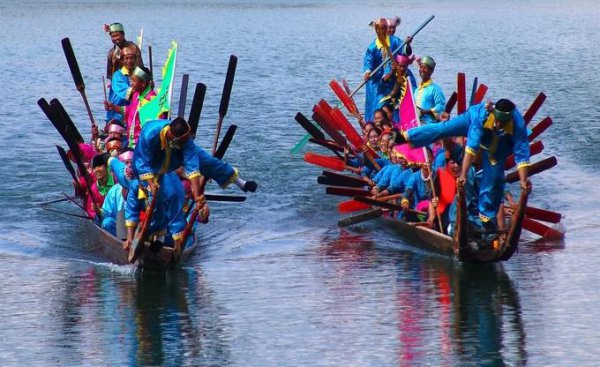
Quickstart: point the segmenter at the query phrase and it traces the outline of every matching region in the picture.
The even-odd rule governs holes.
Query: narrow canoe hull
[[[111,263],[119,265],[126,265],[130,264],[128,260],[128,251],[123,250],[123,242],[91,221],[85,221],[87,229],[92,233],[92,244],[94,251]],[[178,261],[174,262],[173,249],[168,247],[161,247],[158,251],[153,251],[147,242],[135,265],[139,268],[146,270],[159,271],[166,271],[172,269],[190,257],[194,252],[198,245],[196,240],[192,245],[186,247]]]

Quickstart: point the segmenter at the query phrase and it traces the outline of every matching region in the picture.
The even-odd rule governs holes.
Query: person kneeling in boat
[[[431,200],[433,197],[431,184],[432,182],[432,174],[429,165],[425,164],[420,169],[413,173],[409,179],[400,205],[405,209],[411,209],[418,212],[427,212],[426,221],[429,227],[433,229],[436,216],[434,209],[432,210]],[[405,220],[410,221],[421,221],[425,219],[416,213],[406,213]],[[427,147],[427,152],[431,157],[431,150]]]
[[[129,191],[118,183],[109,190],[102,205],[102,221],[101,225],[103,229],[115,236],[119,237],[120,239],[124,239],[127,233],[117,233],[118,224],[120,223],[119,217],[119,213],[124,213],[125,205],[128,192]]]

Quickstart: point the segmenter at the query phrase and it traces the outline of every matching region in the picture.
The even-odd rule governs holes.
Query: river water
[[[0,53],[4,66],[0,83],[6,90],[0,112],[0,309],[0,366],[45,365],[343,366],[600,366],[599,255],[600,181],[597,177],[599,154],[594,148],[600,143],[599,79],[600,9],[596,1],[412,1],[404,4],[386,1],[175,1],[165,4],[160,1],[32,1],[0,1]],[[552,115],[555,124],[543,135],[544,156],[557,155],[559,166],[533,178],[532,205],[561,212],[568,232],[563,242],[541,242],[527,232],[519,252],[507,263],[473,267],[414,248],[375,222],[345,231],[336,227],[338,198],[325,195],[315,180],[320,170],[288,152],[305,134],[292,118],[298,110],[307,114],[320,97],[335,102],[327,81],[345,77],[353,88],[359,83],[363,52],[374,36],[367,23],[379,16],[402,16],[398,35],[411,34],[430,14],[436,17],[414,40],[415,54],[433,56],[438,63],[434,78],[448,94],[455,88],[456,71],[465,71],[469,82],[476,76],[490,87],[489,98],[509,97],[524,109],[541,90],[549,97],[533,122]],[[71,191],[69,179],[53,146],[64,143],[36,105],[37,98],[59,98],[84,135],[89,137],[89,121],[79,94],[75,89],[60,46],[62,37],[70,37],[86,81],[86,92],[97,120],[102,116],[102,77],[109,40],[101,24],[122,21],[131,40],[143,26],[145,45],[152,45],[155,71],[159,68],[173,39],[180,43],[177,83],[188,72],[192,83],[203,82],[209,87],[196,143],[210,148],[229,54],[234,53],[240,58],[225,127],[235,122],[240,128],[225,158],[240,169],[243,177],[259,181],[259,191],[242,204],[213,203],[211,223],[200,228],[201,248],[183,268],[168,275],[135,274],[131,267],[110,265],[91,250],[82,220],[45,212],[35,204]],[[56,204],[55,209],[78,212],[66,204]]]

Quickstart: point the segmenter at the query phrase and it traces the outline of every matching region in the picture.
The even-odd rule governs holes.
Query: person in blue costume
[[[159,192],[148,190],[145,189],[143,184],[138,179],[131,180],[126,202],[125,207],[125,224],[127,231],[127,238],[124,244],[124,249],[128,250],[134,236],[136,228],[140,219],[140,212],[144,210],[149,203],[147,199],[156,200],[155,209],[152,215],[148,231],[150,240],[154,241],[158,240],[164,243],[173,243],[175,248],[181,249],[182,240],[185,228],[187,224],[183,210],[185,195],[183,186],[177,174],[173,172],[168,172],[162,176]],[[167,239],[167,234],[172,239]]]
[[[413,172],[408,180],[401,203],[402,207],[420,211],[427,211],[432,207],[430,203],[433,196],[431,188],[431,180],[436,178],[431,173],[429,166],[425,165],[419,170]],[[434,212],[428,211],[427,222],[430,228],[432,228],[436,216]],[[407,215],[406,220],[413,221],[418,219],[413,215]]]
[[[401,153],[394,149],[392,149],[391,155],[392,163],[381,176],[376,180],[376,184],[373,188],[371,193],[376,196],[385,196],[404,192],[405,186],[413,172],[408,165],[408,161],[406,159]]]
[[[431,77],[435,69],[436,64],[432,57],[424,56],[419,61],[419,74],[421,78],[421,82],[413,93],[416,106],[419,113],[419,117],[421,124],[431,124],[436,123],[441,120],[441,114],[445,111],[446,99],[440,86],[431,79]]]
[[[133,153],[133,149],[127,148],[117,157],[112,157],[108,159],[108,166],[110,170],[119,183],[124,189],[129,190],[130,182],[134,177],[132,169]]]
[[[133,92],[130,81],[130,76],[133,72],[136,66],[136,50],[132,47],[125,47],[121,53],[121,57],[123,64],[121,68],[113,73],[109,89],[108,98],[107,102],[117,106],[125,106],[129,104],[130,98]],[[106,121],[109,121],[113,119],[123,120],[123,116],[115,110],[109,109],[106,113]]]
[[[530,153],[526,127],[522,115],[511,101],[507,99],[500,99],[495,105],[492,111],[489,111],[470,123],[462,170],[461,174],[457,181],[458,188],[464,187],[469,170],[477,153],[481,148],[482,172],[483,170],[479,193],[479,215],[483,225],[487,232],[496,232],[498,227],[497,220],[497,215],[504,196],[505,178],[504,168],[506,160],[510,155],[514,154],[518,172],[521,190],[530,191],[531,185],[528,179],[528,173]]]
[[[127,189],[117,183],[109,190],[104,200],[102,207],[102,221],[101,225],[103,229],[115,236],[117,235],[117,228],[118,214],[120,211],[124,211],[127,193]]]
[[[208,220],[209,211],[200,184],[200,176],[215,180],[222,188],[226,188],[229,184],[234,183],[245,192],[255,192],[257,188],[256,182],[242,180],[239,176],[238,171],[228,164],[219,159],[214,157],[196,145],[190,135],[191,131],[189,124],[183,118],[179,117],[172,120],[156,120],[147,122],[141,132],[134,151],[133,164],[134,172],[144,186],[148,186],[151,192],[155,193],[158,189],[162,189],[165,185],[158,183],[161,175],[175,170],[182,166],[186,177],[190,180],[194,199],[199,212],[200,219],[204,221]],[[176,244],[175,250],[181,250]]]
[[[400,121],[399,106],[408,89],[408,83],[410,82],[413,91],[417,89],[417,84],[413,74],[407,67],[412,63],[413,59],[405,55],[397,54],[393,63],[392,64],[392,77],[394,81],[393,87],[388,94],[380,100],[380,103],[384,103],[388,105],[387,107],[392,110],[392,121],[395,125]],[[381,107],[385,109],[385,105]]]
[[[381,18],[371,24],[375,29],[377,37],[368,47],[364,57],[363,67],[364,79],[366,81],[365,112],[365,119],[368,123],[373,121],[373,114],[376,109],[381,107],[380,100],[392,91],[394,84],[394,80],[392,77],[392,67],[390,63],[373,73],[379,66],[391,57],[390,54],[400,47],[401,43],[397,37],[391,38],[387,35],[388,29],[388,23],[385,18]],[[410,36],[403,48],[397,53],[409,55],[413,52],[410,47]]]

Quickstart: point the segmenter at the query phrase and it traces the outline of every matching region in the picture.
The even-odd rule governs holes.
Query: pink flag
[[[420,122],[414,101],[411,84],[409,80],[406,80],[406,86],[407,90],[402,99],[399,106],[400,122],[400,127],[403,132],[412,128],[420,126]],[[407,143],[398,148],[409,162],[418,163],[425,163],[426,159],[423,148],[410,148]]]

